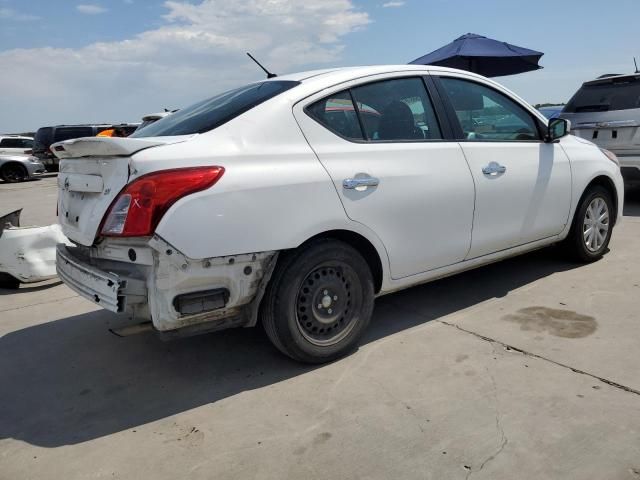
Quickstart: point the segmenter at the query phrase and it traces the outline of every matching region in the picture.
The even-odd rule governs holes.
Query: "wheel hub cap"
[[[604,199],[600,197],[596,197],[590,203],[585,213],[585,217],[583,223],[583,237],[586,248],[593,253],[601,249],[604,244],[608,234],[609,228],[609,212],[608,207]]]

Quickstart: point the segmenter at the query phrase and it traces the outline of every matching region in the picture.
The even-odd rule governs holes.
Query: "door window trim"
[[[304,106],[302,109],[305,114],[319,125],[342,139],[351,143],[362,144],[395,144],[418,143],[438,143],[456,141],[448,119],[445,123],[441,115],[444,111],[442,104],[436,105],[441,100],[439,94],[436,99],[434,87],[429,87],[428,75],[420,74],[413,74],[404,76],[396,76],[385,78],[379,78],[361,83],[355,84],[314,100]],[[371,140],[366,138],[366,132],[360,115],[360,111],[353,95],[352,89],[378,83],[406,79],[420,79],[433,109],[435,118],[441,133],[442,138],[438,139],[417,139],[395,140]],[[330,98],[344,92],[348,92],[351,98],[356,114],[363,139],[355,139],[346,137],[323,124],[309,112],[309,108],[316,103]]]
[[[454,140],[461,143],[523,143],[527,144],[540,143],[545,143],[544,139],[546,128],[539,119],[518,101],[490,85],[485,84],[466,77],[432,73],[431,78],[440,97],[448,120],[451,124],[453,136]],[[463,130],[452,103],[441,82],[441,78],[447,78],[460,80],[476,84],[491,90],[507,98],[523,109],[535,124],[539,138],[534,140],[521,140],[472,139],[464,138]]]

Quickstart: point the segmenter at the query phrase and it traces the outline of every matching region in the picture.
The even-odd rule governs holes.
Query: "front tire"
[[[296,250],[281,255],[264,297],[261,308],[261,319],[266,332],[273,344],[283,353],[296,360],[307,363],[320,363],[332,361],[345,355],[354,349],[370,321],[374,304],[374,290],[372,273],[367,263],[359,252],[344,242],[328,239],[320,239]]]
[[[565,247],[572,258],[580,262],[589,263],[600,259],[606,251],[611,237],[615,212],[610,192],[601,186],[594,186],[585,192],[577,208],[569,235],[565,241]]]

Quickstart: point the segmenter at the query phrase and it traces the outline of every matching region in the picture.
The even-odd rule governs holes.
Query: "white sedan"
[[[76,246],[58,245],[57,272],[64,282],[88,299],[113,312],[129,312],[136,319],[150,319],[158,333],[173,337],[262,323],[275,346],[284,353],[303,362],[327,362],[353,350],[371,319],[375,297],[559,242],[575,259],[589,263],[605,253],[623,206],[623,185],[616,157],[585,140],[568,135],[569,125],[565,120],[548,121],[526,102],[495,82],[464,71],[411,65],[363,67],[315,71],[273,78],[231,90],[181,110],[125,138],[87,138],[64,141],[51,146],[60,161],[58,214],[64,233]]]

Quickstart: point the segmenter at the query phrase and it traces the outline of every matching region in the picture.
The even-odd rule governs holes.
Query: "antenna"
[[[639,71],[637,63],[636,61],[636,58],[634,57],[635,73],[640,73],[640,69]]]
[[[268,71],[265,67],[248,52],[246,52],[249,57],[267,74],[267,78],[269,79],[277,77],[277,75]]]

